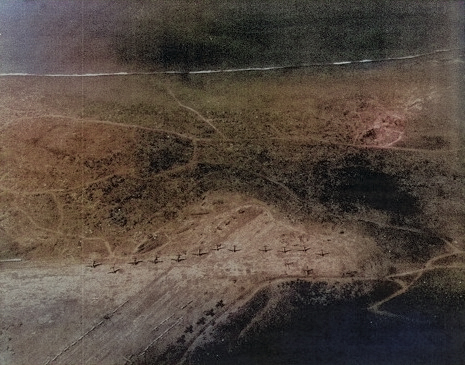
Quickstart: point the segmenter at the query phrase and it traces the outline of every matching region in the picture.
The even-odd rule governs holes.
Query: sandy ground
[[[210,327],[236,310],[261,287],[273,281],[300,278],[319,281],[343,281],[379,279],[385,275],[385,261],[374,243],[349,227],[328,225],[292,226],[275,216],[270,208],[258,202],[252,203],[239,195],[221,196],[229,203],[215,204],[219,197],[212,195],[205,199],[203,207],[209,212],[194,216],[189,229],[179,229],[180,233],[171,235],[173,241],[157,248],[157,264],[147,259],[155,259],[154,254],[138,256],[144,260],[132,266],[133,259],[113,258],[92,269],[90,264],[57,264],[42,262],[1,262],[0,283],[6,294],[2,296],[2,363],[13,364],[42,363],[47,364],[122,364],[137,357],[141,360],[148,351],[161,353],[178,340],[185,345],[206,343]],[[203,245],[193,244],[186,250],[188,237],[194,242],[196,234],[202,237]],[[451,248],[437,259],[464,252]],[[419,265],[417,270],[409,272],[418,278],[422,271]],[[402,281],[402,274],[398,273],[392,277]],[[433,260],[424,267],[435,267]],[[408,286],[403,284],[401,292],[405,292]]]
[[[39,363],[123,363],[132,356],[142,353],[151,342],[160,350],[182,335],[187,326],[194,325],[194,332],[186,336],[188,341],[193,339],[240,298],[246,296],[260,284],[279,278],[312,277],[325,278],[340,277],[347,271],[356,271],[361,264],[370,259],[365,252],[373,252],[374,244],[343,227],[292,227],[286,222],[275,217],[268,207],[258,203],[246,205],[242,196],[231,196],[219,207],[213,203],[219,196],[206,198],[205,206],[213,208],[209,213],[195,216],[190,229],[173,236],[172,241],[158,249],[158,263],[145,261],[131,266],[132,259],[115,259],[93,268],[80,264],[63,265],[35,262],[3,262],[0,281],[6,295],[2,297],[3,318],[2,323],[2,337],[8,344],[2,353],[3,363],[27,363],[33,358]],[[196,234],[203,237],[203,245],[190,244],[191,248],[185,251],[187,236],[194,240]],[[373,278],[377,272],[364,273],[362,277]],[[226,306],[220,308],[215,306],[221,299]],[[37,346],[38,337],[47,346]],[[111,274],[113,263],[118,272]],[[205,324],[196,324],[203,316]],[[214,314],[205,315],[212,308]],[[335,229],[345,232],[335,234]],[[181,261],[176,262],[179,252]]]
[[[415,279],[441,259],[464,254],[461,149],[457,119],[446,80],[439,81],[430,64],[424,70],[352,71],[339,75],[299,75],[271,80],[241,80],[239,86],[212,79],[212,88],[193,83],[189,85],[162,78],[100,79],[90,81],[2,79],[0,138],[0,244],[2,259],[21,258],[20,262],[0,262],[0,364],[121,364],[165,351],[171,344],[197,345],[208,340],[209,329],[248,300],[257,289],[271,281],[301,278],[318,281],[344,281],[385,278],[398,282],[402,294]],[[416,216],[394,222],[389,212],[368,206],[332,219],[295,219],[300,209],[311,206],[314,217],[324,217],[328,206],[305,200],[306,180],[319,162],[340,164],[347,149],[354,155],[368,155],[379,164],[368,167],[389,177],[414,166],[409,188],[423,199],[418,221]],[[422,259],[410,261],[410,257],[397,257],[378,242],[390,244],[405,233],[432,235],[434,244],[417,247],[429,250]],[[367,233],[366,222],[378,227],[391,229],[389,238]],[[361,202],[368,202],[356,183],[351,193]],[[216,166],[229,167],[215,174]],[[222,171],[229,173],[227,182],[221,175]],[[234,93],[234,87],[241,87],[241,94]],[[341,171],[337,165],[329,173]],[[89,268],[94,259],[99,265]]]

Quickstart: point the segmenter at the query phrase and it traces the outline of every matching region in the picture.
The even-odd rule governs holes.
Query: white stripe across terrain
[[[0,73],[0,77],[17,76],[48,77],[91,77],[114,76],[148,75],[165,74],[200,74],[223,73],[245,72],[254,71],[269,71],[292,68],[300,68],[324,66],[340,66],[361,63],[370,63],[391,61],[413,59],[441,53],[445,53],[453,51],[457,49],[440,49],[429,52],[412,55],[374,59],[368,59],[344,61],[339,61],[324,63],[315,63],[279,66],[256,67],[206,70],[184,71],[170,70],[172,71],[159,71],[145,72],[141,71],[129,72],[121,71],[123,72],[105,73],[86,73],[82,74],[76,73],[69,74],[51,73],[40,74],[36,73],[25,73],[21,72],[15,73]]]

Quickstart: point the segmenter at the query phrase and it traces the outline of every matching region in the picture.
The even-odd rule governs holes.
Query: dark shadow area
[[[437,269],[426,272],[406,293],[391,300],[383,305],[383,309],[409,318],[413,321],[424,323],[425,322],[439,326],[448,327],[455,330],[465,327],[465,294],[463,288],[465,281],[465,273],[464,269],[455,268],[453,269]],[[463,343],[465,346],[465,338],[463,338]]]
[[[383,365],[442,364],[463,363],[465,358],[456,342],[464,341],[459,333],[450,329],[446,320],[434,323],[427,321],[414,321],[401,317],[380,316],[365,309],[369,304],[388,295],[396,290],[395,284],[387,282],[366,283],[356,282],[350,284],[333,286],[323,283],[310,283],[298,281],[283,284],[279,302],[267,315],[260,314],[260,323],[251,326],[239,336],[235,324],[243,326],[241,312],[229,318],[229,323],[218,328],[215,341],[193,352],[186,363],[207,365],[214,364],[344,364]],[[446,314],[449,321],[457,311]],[[241,310],[245,313],[252,308],[247,305]]]
[[[393,224],[403,224],[404,220],[420,213],[420,204],[418,198],[411,194],[403,185],[400,177],[386,173],[376,166],[371,165],[369,161],[361,155],[347,156],[342,161],[324,161],[317,163],[313,170],[317,198],[332,212],[336,214],[345,213],[356,213],[362,210],[373,209],[388,214]]]
[[[369,235],[373,237],[386,254],[393,260],[413,263],[424,262],[428,261],[430,258],[444,250],[444,241],[432,232],[410,230],[392,227],[382,227],[376,224],[369,222],[359,222]]]

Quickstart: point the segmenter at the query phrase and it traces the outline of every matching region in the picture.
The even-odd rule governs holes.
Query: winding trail
[[[465,251],[458,248],[449,241],[439,237],[447,248],[448,252],[437,255],[431,258],[419,269],[407,271],[386,276],[385,279],[396,283],[400,285],[401,289],[389,296],[371,305],[368,309],[375,313],[380,315],[395,316],[394,314],[380,309],[381,306],[392,299],[406,293],[418,280],[424,273],[438,269],[459,268],[465,268],[463,265],[444,265],[434,266],[434,262],[444,258],[450,257],[459,254],[465,254]],[[361,221],[372,223],[381,227],[401,230],[416,233],[426,233],[419,229],[407,227],[390,225],[370,220],[358,220]],[[414,279],[406,283],[401,277],[410,276],[415,275]]]
[[[92,363],[96,356],[102,356],[106,354],[88,352],[84,359],[84,350],[79,347],[85,339],[99,344],[102,351],[110,352],[115,343],[124,346],[126,338],[114,338],[121,328],[129,329],[127,333],[131,336],[140,336],[139,329],[153,337],[141,336],[148,344],[137,356],[144,356],[150,348],[183,322],[184,314],[180,315],[179,311],[183,311],[186,307],[176,303],[177,307],[168,307],[174,303],[159,295],[157,290],[164,285],[161,278],[153,281],[154,292],[142,292],[139,297],[133,297],[114,309],[110,314],[97,322],[54,356],[48,359],[46,364],[63,361],[65,363],[80,358]],[[238,139],[228,138],[215,125],[212,120],[204,116],[197,110],[181,102],[171,89],[167,87],[167,92],[180,107],[194,114],[197,118],[215,131],[222,139],[203,138],[170,130],[109,121],[51,114],[38,116],[21,116],[15,118],[22,120],[44,118],[59,118],[82,124],[98,124],[136,130],[144,130],[171,135],[192,142],[193,151],[188,163],[152,175],[152,177],[177,173],[196,166],[199,162],[199,143],[211,144],[220,143],[239,143],[262,140],[269,141],[296,142],[300,144],[320,143],[325,145],[347,147],[362,149],[382,149],[405,152],[441,154],[454,153],[465,148],[434,150],[400,147],[393,147],[402,137],[401,131],[396,140],[384,146],[380,146],[333,142],[317,137],[280,136],[271,138],[244,138]],[[121,169],[110,174],[91,180],[85,180],[83,176],[79,184],[63,188],[29,191],[22,191],[0,186],[0,194],[12,193],[18,196],[27,195],[50,194],[57,206],[59,216],[56,230],[40,226],[30,214],[15,203],[13,208],[23,215],[38,229],[61,236],[75,239],[76,235],[63,233],[64,209],[57,194],[88,187],[93,184],[107,180],[116,175],[134,176],[132,169]],[[429,259],[422,268],[386,276],[384,279],[397,283],[401,289],[370,306],[368,309],[379,315],[398,316],[381,309],[382,305],[390,300],[407,292],[424,273],[441,268],[464,268],[459,265],[434,265],[438,260],[465,252],[456,247],[450,242],[444,241],[448,248],[448,252]],[[223,319],[235,308],[248,301],[261,289],[274,281],[288,281],[293,279],[302,279],[315,282],[328,281],[350,282],[356,280],[376,280],[380,278],[360,276],[345,278],[339,276],[329,277],[286,276],[273,279],[267,278],[231,303],[227,305],[224,312],[219,312],[217,317],[212,318],[189,345],[189,349],[202,337],[211,322]],[[450,52],[454,50],[437,50],[431,52],[408,56],[373,60],[343,61],[330,63],[256,68],[192,71],[191,74],[198,74],[263,71],[320,66],[344,66],[349,64],[383,62],[412,59],[436,54]],[[32,74],[0,74],[0,77],[20,76],[29,77],[90,77],[171,74],[181,74],[177,71],[153,72],[82,74],[65,75],[59,74],[36,75]],[[157,310],[166,312],[166,318],[160,322],[154,323],[152,318],[138,317],[134,314],[146,307],[144,300],[155,304]],[[301,199],[284,183],[260,173],[249,171],[256,176],[268,181],[287,193],[291,199],[301,203]],[[108,253],[107,259],[125,259],[121,256],[116,256],[107,238],[94,236],[87,237],[83,234],[78,236],[81,240],[102,241]],[[423,232],[414,228],[389,226],[391,228],[421,233]],[[407,282],[401,279],[408,275],[415,275],[414,280]],[[0,175],[0,182],[7,177],[8,173]],[[168,261],[171,268],[177,266],[172,261]],[[116,317],[111,321],[111,316],[122,313]],[[205,305],[198,299],[197,305]],[[29,111],[14,111],[26,114]],[[3,128],[9,127],[7,123]]]
[[[380,315],[401,317],[408,320],[406,317],[397,315],[387,311],[380,309],[381,306],[391,300],[407,292],[420,278],[424,273],[439,269],[451,269],[456,268],[461,269],[465,269],[465,265],[456,265],[452,264],[448,265],[441,265],[435,266],[433,265],[435,261],[458,254],[465,254],[465,251],[459,249],[454,247],[450,252],[432,257],[431,259],[427,261],[421,269],[403,272],[386,276],[385,279],[396,283],[400,285],[401,289],[389,296],[371,305],[368,309],[373,312]],[[414,275],[416,276],[408,283],[402,280],[402,277]]]
[[[193,108],[182,103],[176,96],[170,88],[167,88],[168,92],[173,98],[176,101],[179,106],[192,112],[201,120],[207,124],[212,128],[224,139],[226,139],[225,135],[220,131],[218,129],[211,121],[211,120],[205,117],[199,112]]]
[[[110,319],[112,315],[113,315],[119,310],[126,305],[129,301],[130,300],[127,300],[124,302],[107,315],[105,315],[103,319],[88,330],[82,335],[73,342],[64,348],[62,351],[52,358],[46,361],[45,364],[46,365],[56,360],[66,352],[83,340],[83,339],[94,331],[105,323],[105,321],[111,320]]]
[[[38,223],[35,220],[28,212],[21,208],[15,203],[13,209],[22,214],[33,226],[39,230],[50,233],[55,234],[59,236],[66,236],[65,233],[57,229],[53,229],[47,228],[42,226]]]
[[[83,189],[93,184],[105,181],[117,175],[132,175],[132,172],[125,169],[119,170],[107,175],[103,176],[97,179],[83,181],[83,184],[69,187],[65,188],[59,188],[31,191],[27,191],[15,189],[11,189],[0,185],[0,191],[8,193],[15,195],[27,196],[28,195],[38,195],[60,193],[67,192],[75,190]]]
[[[304,137],[289,136],[289,137],[243,138],[239,140],[230,138],[222,140],[215,140],[203,138],[197,138],[198,142],[219,143],[237,143],[263,140],[270,141],[297,142],[302,144],[319,143],[324,145],[346,147],[361,149],[386,150],[420,153],[441,154],[453,153],[461,151],[465,149],[465,147],[460,147],[452,149],[427,149],[403,147],[396,147],[390,144],[385,146],[355,144],[351,143],[334,142],[321,138],[308,136]]]

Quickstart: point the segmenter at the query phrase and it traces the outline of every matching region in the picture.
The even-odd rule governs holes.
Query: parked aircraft
[[[137,260],[136,256],[135,258],[134,256],[133,261],[127,263],[133,265],[134,265],[134,266],[143,261],[141,260]]]
[[[271,248],[270,250],[266,244],[263,249],[259,249],[260,251],[265,252],[271,251]]]
[[[321,253],[318,253],[316,254],[320,256],[323,257],[329,254],[329,252],[325,252],[322,250],[321,249]]]
[[[312,274],[313,274],[314,270],[313,269],[309,269],[308,267],[305,269],[303,269],[304,273],[308,276]]]
[[[288,249],[284,246],[282,250],[281,251],[281,252],[286,253],[292,250]]]
[[[213,250],[220,251],[218,250],[225,248],[221,246],[223,245],[220,243],[221,244],[216,244],[216,247],[213,249],[211,250]]]
[[[215,314],[213,309],[211,309],[209,310],[204,312],[205,315],[208,316],[212,316],[213,318],[214,314]]]
[[[176,258],[170,260],[174,261],[179,262],[186,260],[184,257],[183,259],[181,254],[178,254]]]
[[[151,262],[155,264],[162,262],[164,261],[159,260],[159,256],[156,256],[155,259],[152,260],[148,260]]]
[[[237,252],[241,250],[236,248],[238,247],[235,245],[234,244],[233,249],[227,249],[232,252]]]
[[[87,267],[96,268],[98,266],[102,265],[102,263],[100,263],[95,260],[94,259],[90,265],[87,265]]]
[[[116,273],[122,269],[119,268],[115,268],[115,265],[113,265],[110,270],[109,273]]]
[[[216,303],[216,308],[219,308],[224,307],[224,303],[223,300],[221,300]]]
[[[355,277],[358,273],[358,271],[346,271],[348,272],[344,272],[342,275],[342,277]]]
[[[200,257],[207,254],[207,252],[202,252],[200,248],[199,248],[197,253],[195,253],[193,254]]]
[[[311,247],[303,246],[301,250],[300,248],[298,251],[307,252],[310,248]]]

